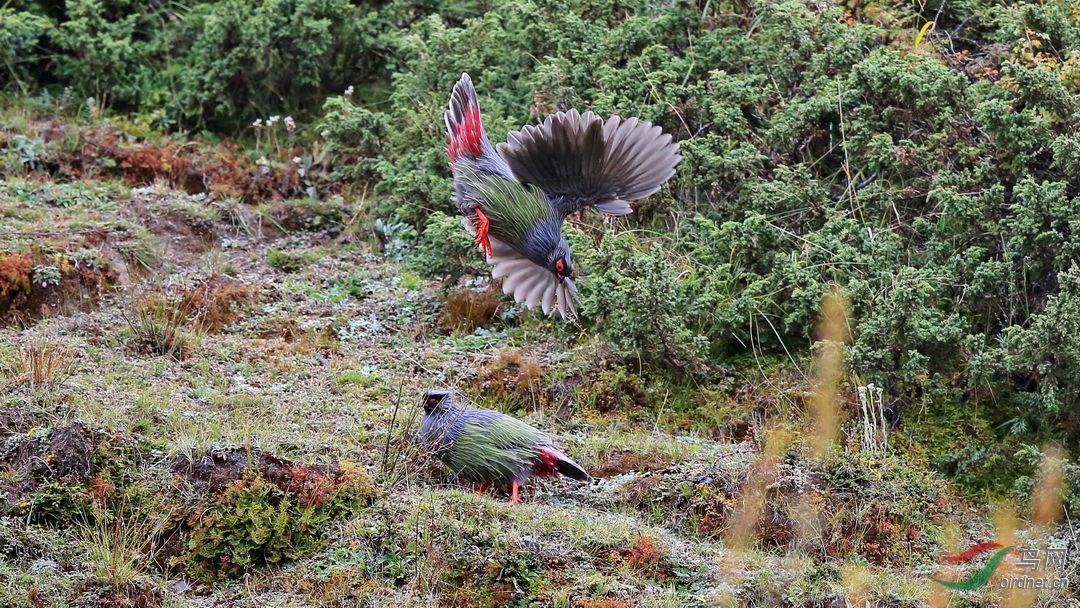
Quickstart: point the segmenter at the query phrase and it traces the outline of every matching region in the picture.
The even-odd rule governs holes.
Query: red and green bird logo
[[[930,576],[931,580],[948,588],[956,590],[972,590],[984,585],[988,582],[999,565],[1009,551],[1013,549],[1013,546],[1002,547],[998,542],[985,542],[977,544],[960,554],[948,556],[941,556],[943,561],[956,563],[965,562],[990,549],[1000,548],[981,569],[968,579],[957,581],[947,581]]]

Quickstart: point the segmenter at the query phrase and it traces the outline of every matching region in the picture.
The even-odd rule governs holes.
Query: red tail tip
[[[470,104],[465,109],[465,115],[461,123],[452,124],[448,139],[447,153],[451,163],[455,163],[463,154],[472,158],[479,157],[482,153],[482,140],[483,130],[479,108],[474,104]]]

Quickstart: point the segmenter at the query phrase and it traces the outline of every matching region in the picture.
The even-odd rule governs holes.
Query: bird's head
[[[572,276],[573,272],[570,255],[568,242],[564,238],[560,238],[553,250],[549,253],[546,266],[548,270],[552,272],[561,281]]]
[[[424,396],[422,404],[426,414],[431,414],[437,411],[445,409],[453,406],[452,399],[452,391],[446,390],[430,390]]]

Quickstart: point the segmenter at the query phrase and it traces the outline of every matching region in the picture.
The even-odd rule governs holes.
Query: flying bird
[[[633,212],[628,202],[654,194],[674,173],[680,158],[678,144],[650,122],[611,116],[605,121],[590,111],[580,113],[574,109],[549,115],[541,124],[508,133],[508,141],[493,147],[483,127],[477,96],[469,75],[464,73],[454,87],[445,116],[448,138],[447,152],[454,177],[456,202],[465,226],[485,254],[494,279],[505,277],[502,290],[530,308],[539,304],[546,315],[556,307],[565,319],[576,316],[573,270],[569,246],[561,231],[565,217],[589,206],[609,215],[625,215]]]
[[[492,485],[511,488],[511,498],[506,504],[519,503],[519,487],[532,477],[552,477],[559,474],[581,481],[591,481],[589,474],[569,457],[554,447],[550,436],[519,420],[499,412],[487,409],[464,409],[454,404],[451,390],[430,390],[423,397],[424,412],[421,423],[421,440],[431,447],[443,463],[462,480],[481,484],[480,492]]]

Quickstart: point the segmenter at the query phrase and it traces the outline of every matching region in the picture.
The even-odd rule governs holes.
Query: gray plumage
[[[487,409],[464,409],[454,403],[451,391],[434,390],[426,393],[423,400],[424,413],[421,423],[421,439],[452,472],[465,481],[503,486],[513,486],[515,500],[518,486],[534,476],[552,476],[557,473],[582,481],[592,480],[587,472],[570,458],[554,447],[551,439],[548,435],[521,421],[496,411]]]

